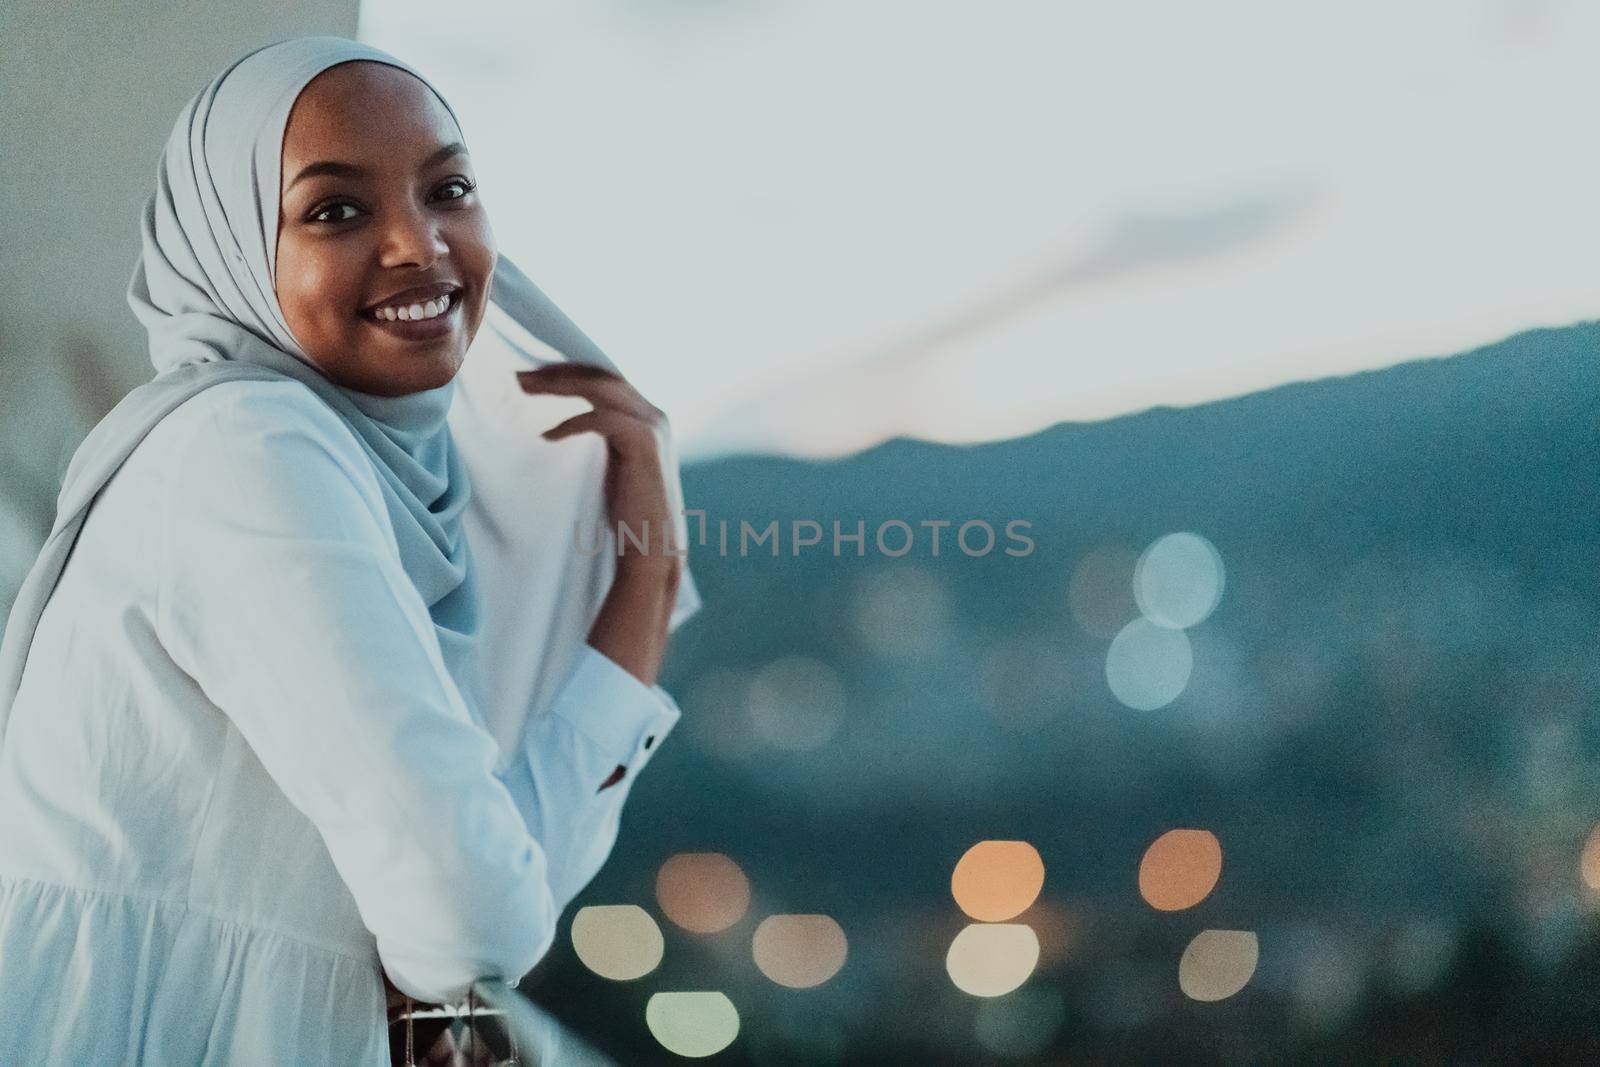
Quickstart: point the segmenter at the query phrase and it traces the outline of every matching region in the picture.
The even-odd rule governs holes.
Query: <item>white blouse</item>
[[[521,745],[503,753],[484,729],[471,680],[450,676],[425,606],[402,569],[374,469],[336,415],[296,382],[218,384],[179,407],[153,429],[97,500],[38,630],[0,756],[0,1063],[387,1065],[388,1045],[382,974],[422,1001],[457,1001],[475,977],[522,978],[552,945],[561,911],[608,859],[631,784],[681,715],[673,699],[584,644],[548,708],[530,709]]]

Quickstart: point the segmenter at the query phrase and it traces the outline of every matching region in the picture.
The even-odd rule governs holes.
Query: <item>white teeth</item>
[[[404,306],[390,306],[377,309],[372,313],[376,319],[387,321],[415,321],[439,316],[449,309],[451,302],[451,293],[431,300],[424,303],[416,303]]]

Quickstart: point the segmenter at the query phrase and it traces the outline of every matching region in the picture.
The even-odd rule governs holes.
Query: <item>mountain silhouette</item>
[[[942,953],[965,921],[951,897],[951,870],[969,845],[986,838],[1028,840],[1046,864],[1042,900],[1018,920],[1057,930],[1064,947],[1028,980],[1064,1003],[1056,1028],[1026,1062],[1263,1058],[1463,1055],[1578,1059],[1591,1045],[1558,991],[1600,979],[1579,859],[1600,805],[1600,323],[1526,332],[1482,349],[1185,408],[1165,408],[973,446],[899,438],[833,461],[734,456],[684,468],[685,499],[706,512],[708,542],[690,548],[706,609],[675,638],[662,681],[685,709],[678,731],[635,787],[614,858],[578,902],[654,904],[654,871],[674,851],[725,851],[752,880],[752,910],[724,935],[688,935],[667,924],[667,956],[657,974],[623,987],[594,978],[561,941],[526,988],[631,1063],[661,1054],[602,1021],[638,1011],[651,989],[723,988],[741,1009],[749,1034],[713,1062],[1002,1062],[973,1036],[980,1001],[952,987]],[[1110,632],[1136,615],[1131,589],[1097,633],[1074,611],[1074,578],[1089,559],[1130,562],[1159,536],[1197,532],[1218,549],[1227,577],[1215,612],[1189,630],[1194,670],[1181,696],[1152,712],[1123,707],[1105,681]],[[814,991],[780,990],[752,965],[749,936],[763,915],[783,911],[832,914],[851,940],[846,967]],[[1193,909],[1159,913],[1139,898],[1138,865],[1149,842],[1175,826],[1214,832],[1225,857],[1217,887]],[[1176,981],[1183,946],[1203,928],[1257,931],[1261,958],[1249,985],[1221,1003],[1188,1001]],[[993,552],[967,555],[952,543],[957,526],[978,518],[1000,536]],[[873,532],[895,519],[919,535],[898,559],[879,551]],[[781,542],[738,553],[738,523],[779,523]],[[823,544],[792,552],[788,524],[809,518],[823,527]],[[1006,555],[1009,520],[1026,520],[1031,553]],[[784,723],[830,712],[838,719],[815,737]],[[866,542],[830,551],[833,520]],[[922,521],[950,520],[934,557]],[[718,551],[719,521],[729,522],[729,552]]]

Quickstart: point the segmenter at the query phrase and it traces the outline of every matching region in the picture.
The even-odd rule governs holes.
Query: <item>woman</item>
[[[144,249],[128,293],[159,373],[96,426],[69,466],[53,532],[12,608],[0,660],[0,1063],[381,1065],[389,1062],[384,983],[425,1002],[456,1002],[479,977],[517,982],[551,946],[559,914],[610,854],[626,792],[680,713],[655,680],[686,574],[679,556],[622,540],[614,578],[565,681],[508,753],[490,739],[475,683],[481,633],[477,574],[462,523],[470,486],[446,421],[458,369],[509,266],[498,258],[455,113],[417,73],[387,54],[340,38],[305,38],[258,49],[217,77],[180,115],[143,222]],[[550,430],[552,440],[593,432],[605,441],[607,516],[634,529],[666,529],[672,496],[659,449],[665,417],[612,371],[560,363],[519,377],[524,391],[583,398],[594,407]]]

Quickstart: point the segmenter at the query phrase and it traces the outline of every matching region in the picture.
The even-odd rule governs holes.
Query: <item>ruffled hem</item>
[[[158,1067],[175,1064],[388,1067],[389,1055],[381,971],[375,962],[192,910],[179,903],[57,885],[0,874],[0,1030],[0,1063],[105,1063]]]

